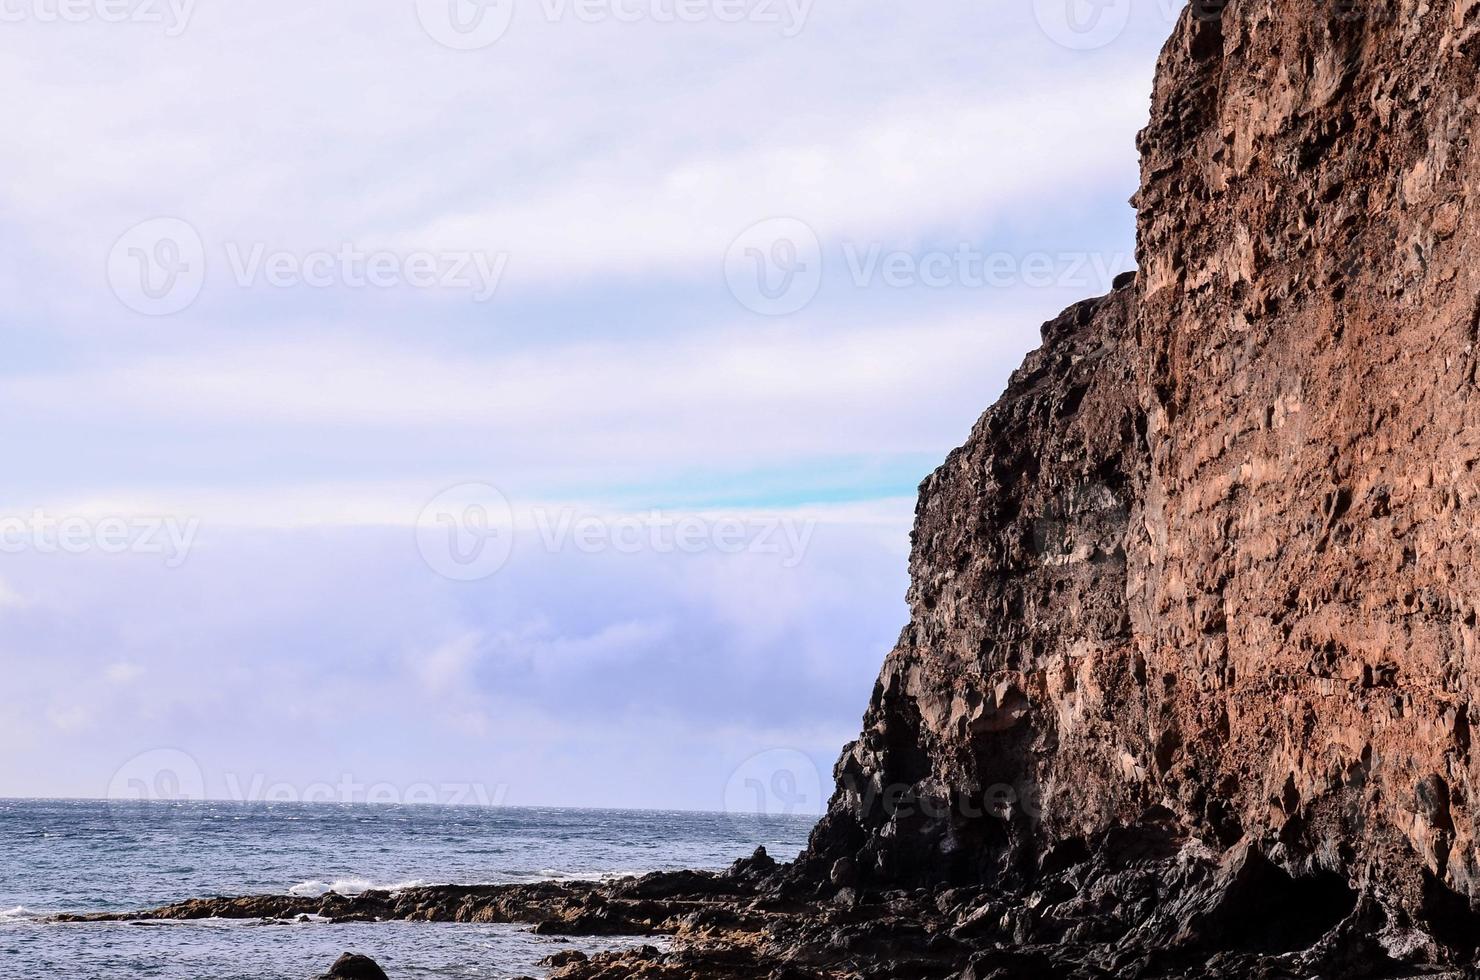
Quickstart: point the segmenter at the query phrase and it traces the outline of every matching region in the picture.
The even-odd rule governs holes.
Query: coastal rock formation
[[[336,960],[328,973],[322,976],[319,980],[388,980],[387,975],[373,959],[364,955],[347,952]]]
[[[1477,697],[1480,530],[1480,311],[1479,0],[1405,0],[1315,4],[1230,0],[1187,8],[1159,62],[1150,122],[1141,135],[1137,278],[1053,320],[1002,398],[922,488],[913,540],[910,622],[884,666],[860,737],[837,764],[838,791],[796,877],[825,882],[840,868],[864,890],[950,883],[1000,888],[1019,941],[1054,941],[1090,916],[1110,916],[1082,934],[1124,948],[1303,949],[1331,936],[1373,936],[1383,956],[1408,964],[1468,962],[1478,944],[1477,775],[1469,734]],[[1163,863],[1130,906],[1095,901],[1094,891],[1139,860]],[[1073,889],[1044,892],[1067,869],[1079,869]]]

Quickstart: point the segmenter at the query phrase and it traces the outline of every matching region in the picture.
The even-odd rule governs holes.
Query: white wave
[[[298,883],[289,888],[289,894],[299,897],[317,898],[333,893],[343,896],[355,896],[371,890],[397,892],[407,889],[426,886],[426,881],[414,880],[385,884],[377,883],[361,878],[337,879],[331,882],[312,880]]]
[[[32,919],[39,917],[39,914],[23,906],[17,906],[9,909],[0,909],[0,922],[13,921],[20,921]]]
[[[611,882],[630,877],[640,877],[650,872],[641,870],[592,872],[566,872],[555,869],[542,869],[533,876],[534,879],[561,882]]]

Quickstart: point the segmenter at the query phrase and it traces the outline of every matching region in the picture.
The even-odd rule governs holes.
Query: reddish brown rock
[[[921,488],[912,553],[911,621],[884,667],[860,737],[838,763],[839,791],[804,863],[815,881],[848,857],[866,884],[988,883],[1025,894],[1063,866],[1111,867],[1121,847],[1161,847],[1169,868],[1207,867],[1206,881],[1157,881],[1158,909],[1117,915],[1117,942],[1303,950],[1340,923],[1408,962],[1468,960],[1480,938],[1470,908],[1480,897],[1470,726],[1480,669],[1476,648],[1480,519],[1480,322],[1479,1],[1443,0],[1309,4],[1232,0],[1191,5],[1161,56],[1150,123],[1140,137],[1139,278],[1060,317],[965,444]],[[1236,919],[1255,919],[1267,935],[1240,934]],[[1007,921],[1004,930],[1032,938],[1035,926]]]

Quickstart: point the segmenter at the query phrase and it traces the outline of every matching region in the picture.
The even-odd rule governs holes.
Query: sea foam
[[[372,890],[378,891],[397,892],[407,889],[425,886],[426,882],[419,880],[414,880],[388,884],[379,884],[363,878],[337,879],[331,882],[312,880],[299,883],[289,888],[289,894],[294,896],[316,898],[332,893],[344,896],[356,896]]]

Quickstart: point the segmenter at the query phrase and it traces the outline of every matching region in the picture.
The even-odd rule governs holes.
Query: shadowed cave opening
[[[1341,873],[1323,872],[1297,878],[1265,860],[1251,858],[1249,872],[1229,900],[1220,945],[1227,948],[1266,953],[1280,953],[1307,949],[1352,913],[1358,901],[1358,896]]]

